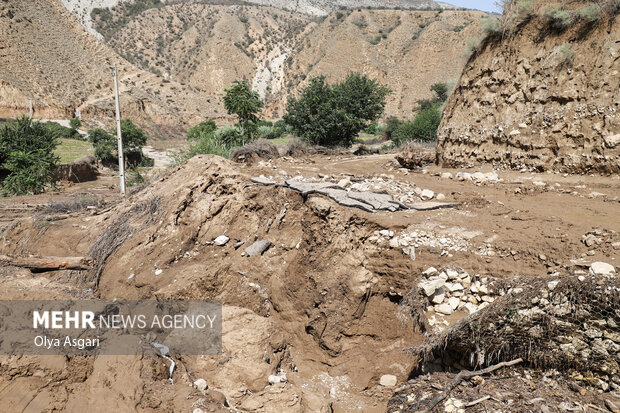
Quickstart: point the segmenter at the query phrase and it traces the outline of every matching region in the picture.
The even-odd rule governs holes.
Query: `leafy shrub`
[[[390,93],[389,89],[379,85],[377,81],[359,73],[351,73],[342,83],[331,85],[327,83],[324,76],[313,77],[299,98],[290,98],[284,120],[293,127],[295,133],[309,143],[317,145],[328,146],[350,145],[358,134],[368,123],[376,120],[384,110],[386,96]]]
[[[561,58],[560,62],[563,63],[567,63],[571,61],[574,55],[574,52],[571,47],[569,43],[565,43],[559,46],[558,45],[557,51]]]
[[[80,119],[81,118],[75,117],[70,120],[70,125],[73,130],[76,130],[82,126],[82,123]]]
[[[224,126],[216,131],[213,136],[214,141],[218,142],[224,145],[229,149],[235,146],[239,146],[243,144],[244,137],[241,131],[238,127],[234,126]]]
[[[63,126],[56,122],[47,122],[42,125],[48,130],[52,137],[60,139],[82,139],[78,132],[74,129]]]
[[[199,140],[202,136],[206,135],[211,134],[217,130],[217,126],[213,120],[208,120],[201,123],[192,127],[188,132],[186,136],[189,141],[195,140]]]
[[[485,35],[488,36],[496,34],[501,32],[501,22],[497,17],[489,16],[481,19],[482,21],[482,28]]]
[[[518,2],[517,7],[517,14],[520,19],[525,20],[530,18],[533,16],[536,2],[533,0],[523,0]]]
[[[403,121],[394,116],[391,116],[386,119],[385,131],[386,137],[388,140],[392,139],[393,134],[399,127],[403,122]]]
[[[433,107],[426,109],[420,111],[412,122],[402,122],[392,134],[391,138],[395,145],[399,146],[404,142],[413,140],[420,141],[431,141],[436,140],[437,130],[441,120],[441,116],[438,105]]]
[[[543,17],[553,29],[560,31],[564,30],[571,26],[573,22],[573,15],[570,11],[562,9],[557,8],[552,6],[547,6],[543,11],[542,15]]]
[[[0,168],[2,175],[6,176],[2,182],[2,195],[18,195],[30,193],[42,193],[49,187],[54,187],[54,172],[59,160],[54,153],[58,141],[45,126],[38,122],[33,122],[27,117],[23,117],[14,122],[5,123],[0,130]]]
[[[578,12],[579,18],[589,23],[593,23],[597,22],[600,18],[601,10],[600,6],[592,3],[580,8]]]
[[[452,30],[457,33],[461,31],[466,27],[464,25],[459,25],[455,26]]]
[[[259,137],[259,138],[270,139],[275,139],[279,138],[282,134],[282,131],[278,128],[274,126],[262,125],[257,127],[257,133]]]

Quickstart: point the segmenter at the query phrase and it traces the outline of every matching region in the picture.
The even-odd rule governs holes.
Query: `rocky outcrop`
[[[446,108],[438,133],[438,162],[447,166],[487,163],[515,169],[552,170],[574,173],[594,171],[602,173],[620,173],[620,147],[617,142],[620,131],[620,24],[616,12],[603,12],[593,24],[576,17],[571,26],[562,32],[553,31],[540,13],[547,1],[539,3],[540,10],[534,12],[531,18],[518,24],[511,34],[492,36],[486,39],[470,59]],[[576,9],[587,3],[577,2],[569,6]]]

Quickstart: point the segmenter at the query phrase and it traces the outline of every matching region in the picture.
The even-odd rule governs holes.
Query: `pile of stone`
[[[463,269],[456,267],[445,268],[440,271],[432,266],[422,273],[421,280],[417,285],[421,293],[427,299],[426,316],[430,325],[439,329],[449,324],[446,317],[460,311],[462,316],[474,313],[495,301],[497,294],[489,285],[490,278],[476,274],[473,276]]]
[[[440,250],[442,255],[446,254],[450,251],[468,251],[471,247],[471,243],[466,239],[457,235],[445,235],[437,234],[431,231],[415,230],[409,232],[405,231],[397,234],[389,230],[381,230],[374,232],[369,241],[378,245],[396,249],[400,248],[404,254],[409,255],[415,260],[415,249],[421,247]]]
[[[437,359],[452,360],[464,365],[489,365],[500,361],[521,358],[530,366],[548,369],[571,370],[571,378],[602,391],[620,391],[620,315],[617,310],[620,305],[620,281],[613,275],[595,275],[594,271],[587,276],[544,277],[516,277],[510,280],[488,279],[487,289],[490,297],[478,307],[478,311],[442,330],[420,346],[411,349],[426,361],[431,362]],[[444,303],[448,292],[457,282],[464,289],[452,291],[451,296],[458,291],[460,302],[467,302],[471,296],[484,299],[483,278],[478,285],[473,276],[469,290],[465,286],[466,277],[457,268],[450,274],[444,269],[445,277],[432,271],[419,282],[420,293],[429,299],[429,313],[439,312],[438,305],[432,300],[440,295],[439,287],[443,282]],[[470,294],[474,285],[478,293]]]

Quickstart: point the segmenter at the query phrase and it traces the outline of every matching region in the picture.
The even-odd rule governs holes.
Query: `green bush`
[[[543,10],[542,15],[543,17],[553,29],[560,31],[564,30],[571,26],[573,22],[573,15],[570,11],[562,9],[557,8],[552,6],[548,6]]]
[[[536,1],[534,0],[523,0],[518,2],[517,7],[517,14],[520,19],[525,20],[531,18],[534,12]]]
[[[386,119],[385,131],[386,137],[388,140],[392,139],[393,134],[400,126],[403,122],[403,121],[394,116],[391,116]]]
[[[187,136],[187,140],[200,140],[201,136],[211,134],[217,130],[216,124],[213,120],[209,120],[200,123],[200,124],[194,126],[188,131]]]
[[[262,125],[257,127],[257,133],[259,138],[270,139],[275,139],[279,138],[282,134],[282,131],[278,128],[274,126]]]
[[[82,124],[80,118],[76,117],[75,117],[70,120],[70,125],[73,130],[76,130],[82,126]]]
[[[49,132],[54,138],[63,139],[82,139],[78,132],[74,129],[63,126],[56,122],[47,122],[43,124],[43,125]]]
[[[386,96],[390,93],[389,89],[379,85],[377,81],[359,73],[351,73],[342,83],[331,85],[327,83],[324,76],[315,77],[311,78],[309,83],[298,98],[289,99],[284,119],[288,125],[291,125],[296,135],[311,144],[327,146],[349,146],[355,139],[358,133],[370,122],[376,121],[384,110]]]
[[[2,195],[20,195],[30,193],[36,194],[43,192],[50,187],[54,187],[54,171],[60,159],[54,154],[58,141],[45,126],[38,122],[33,122],[27,117],[23,117],[14,122],[9,122],[3,125],[0,131],[0,174],[5,177],[2,182]]]
[[[419,141],[431,141],[436,140],[437,130],[441,120],[441,114],[438,105],[422,110],[418,113],[412,122],[402,122],[391,135],[391,138],[395,145],[400,146],[405,142],[414,140]]]
[[[499,18],[491,16],[481,18],[482,24],[482,28],[485,35],[488,36],[501,32],[501,23]]]
[[[601,7],[596,4],[589,4],[579,9],[578,14],[580,18],[588,23],[593,23],[597,22],[600,18],[601,12]]]
[[[243,145],[244,141],[244,137],[241,130],[235,126],[224,126],[216,131],[213,136],[215,142],[220,143],[230,149],[235,146],[239,146]]]
[[[565,43],[559,46],[558,45],[557,51],[559,54],[561,58],[561,63],[566,63],[571,62],[574,55],[574,52],[571,47],[569,43]]]

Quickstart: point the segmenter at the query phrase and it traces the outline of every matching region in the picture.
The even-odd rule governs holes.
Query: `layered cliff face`
[[[571,18],[565,28],[554,28],[554,20],[547,17],[556,5],[546,1],[527,16],[515,22],[513,28],[502,35],[501,31],[486,39],[468,62],[454,92],[446,106],[438,134],[438,161],[444,165],[464,165],[478,163],[491,163],[498,167],[521,168],[579,173],[594,171],[602,173],[620,173],[620,22],[617,5],[610,2],[574,2],[567,5]],[[584,7],[590,7],[595,11],[593,20],[585,17]]]

